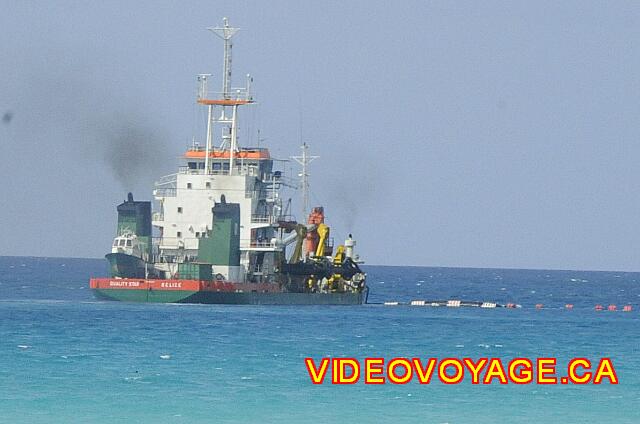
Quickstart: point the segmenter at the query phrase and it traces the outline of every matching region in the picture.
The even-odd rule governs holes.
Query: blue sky
[[[235,41],[233,67],[237,85],[248,71],[254,76],[258,107],[244,114],[245,144],[256,144],[256,128],[278,158],[298,154],[303,139],[320,158],[312,164],[312,202],[325,205],[335,238],[353,231],[361,254],[371,264],[408,265],[640,270],[640,129],[638,100],[640,96],[640,5],[636,2],[435,2],[219,2],[215,1],[169,2],[37,2],[4,0],[0,17],[0,114],[11,112],[10,122],[0,122],[0,168],[4,181],[0,190],[4,206],[0,211],[1,255],[27,255],[101,257],[109,247],[115,228],[115,207],[131,189],[136,197],[150,199],[154,179],[175,170],[177,159],[196,132],[195,74],[208,72],[220,77],[222,46],[205,28],[220,23],[223,16],[242,29]],[[134,161],[119,162],[128,172],[124,179],[112,165],[113,146],[129,133],[135,133]]]

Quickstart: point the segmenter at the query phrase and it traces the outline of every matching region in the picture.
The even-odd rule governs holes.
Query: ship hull
[[[105,256],[109,263],[110,267],[111,275],[121,278],[145,278],[145,262],[140,258],[122,253],[110,253]]]
[[[281,291],[273,284],[260,284],[217,282],[210,282],[191,280],[161,280],[139,279],[91,279],[90,286],[97,298],[105,300],[132,302],[171,303],[222,304],[275,305],[358,305],[366,303],[368,290],[358,293],[294,293]]]

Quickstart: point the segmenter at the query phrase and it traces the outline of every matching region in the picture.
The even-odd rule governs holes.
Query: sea
[[[640,273],[382,266],[365,266],[370,288],[369,304],[361,306],[250,306],[119,303],[95,300],[88,286],[88,277],[107,275],[105,260],[0,256],[0,423],[497,423],[640,423]],[[561,364],[574,357],[611,358],[620,384],[560,385],[472,385],[469,378],[457,385],[445,385],[436,380],[430,384],[338,385],[312,385],[304,364],[304,357],[329,357],[421,357],[498,357],[505,361],[517,357],[556,357]],[[518,304],[522,307],[489,309],[383,305],[387,302],[458,299]],[[618,311],[594,311],[594,305],[617,305]],[[632,312],[621,312],[623,305],[632,305]]]

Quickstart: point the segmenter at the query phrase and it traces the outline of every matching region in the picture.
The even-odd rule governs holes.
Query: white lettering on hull
[[[115,281],[111,280],[110,282],[109,280],[109,286],[112,287],[139,287],[141,282],[137,281]]]

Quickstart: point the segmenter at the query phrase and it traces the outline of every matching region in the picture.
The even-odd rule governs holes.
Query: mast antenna
[[[231,75],[232,71],[231,67],[232,61],[232,38],[241,28],[234,28],[229,26],[228,18],[224,17],[223,20],[223,27],[211,27],[207,28],[224,41],[224,51],[223,74],[223,79],[222,96],[226,99],[230,98]]]
[[[308,176],[309,178],[308,166],[311,162],[320,156],[312,156],[308,155],[308,146],[305,142],[301,147],[302,151],[302,156],[292,156],[291,158],[301,165],[302,169],[300,174],[297,175],[300,177],[300,186],[302,193],[302,214],[300,219],[304,220],[306,216],[309,212],[309,183]]]
[[[246,88],[231,88],[232,37],[236,34],[239,28],[230,27],[227,18],[223,18],[223,27],[212,27],[206,28],[224,41],[223,85],[222,94],[208,93],[207,79],[208,75],[204,74],[199,77],[200,87],[197,103],[208,106],[207,129],[207,145],[205,151],[205,174],[209,174],[209,156],[212,149],[213,138],[212,134],[213,124],[222,125],[221,145],[220,150],[229,150],[229,176],[235,172],[235,154],[238,149],[238,129],[237,122],[238,106],[253,103],[253,99],[250,93],[252,78],[247,74]],[[220,107],[221,113],[217,119],[213,117],[213,106]],[[227,115],[227,109],[231,107],[231,116]]]

